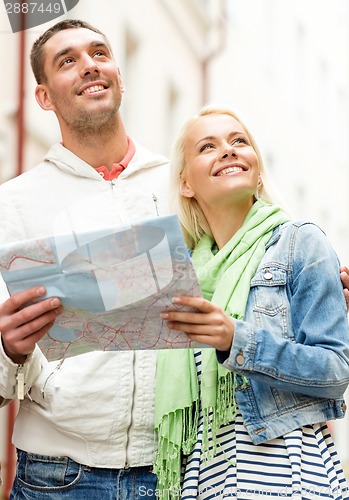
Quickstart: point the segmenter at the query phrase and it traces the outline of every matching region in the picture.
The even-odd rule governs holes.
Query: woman
[[[306,222],[292,222],[279,206],[256,145],[250,133],[233,112],[225,108],[205,107],[197,116],[187,122],[175,146],[172,184],[177,202],[178,213],[204,297],[177,297],[174,303],[194,308],[196,312],[164,311],[162,317],[172,329],[185,331],[190,339],[217,349],[187,350],[159,354],[158,358],[155,419],[159,440],[159,450],[155,468],[162,498],[174,498],[178,493],[181,454],[187,455],[181,495],[182,499],[241,498],[253,500],[265,497],[347,499],[349,495],[346,481],[325,421],[345,416],[345,405],[342,397],[349,380],[349,335],[345,303],[338,273],[339,263],[323,232],[316,225]]]

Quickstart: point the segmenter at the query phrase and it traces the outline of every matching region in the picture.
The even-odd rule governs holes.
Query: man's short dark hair
[[[106,36],[101,31],[84,21],[76,19],[67,19],[57,23],[42,34],[33,44],[30,56],[31,65],[34,76],[38,84],[46,82],[46,76],[44,72],[45,56],[43,48],[45,44],[52,36],[61,31],[66,29],[83,28],[88,29],[103,36],[108,46],[111,50],[110,44]]]

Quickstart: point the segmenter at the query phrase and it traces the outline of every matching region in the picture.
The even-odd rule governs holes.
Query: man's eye
[[[70,63],[74,61],[73,60],[72,58],[68,58],[64,60],[63,60],[61,64],[62,66]]]
[[[106,53],[102,51],[98,51],[94,53],[94,56],[101,57],[105,57],[106,55]]]

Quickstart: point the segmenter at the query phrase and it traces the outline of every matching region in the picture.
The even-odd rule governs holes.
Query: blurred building
[[[105,32],[111,42],[126,88],[122,108],[127,130],[139,142],[153,150],[168,154],[172,139],[184,120],[196,111],[203,102],[212,101],[228,104],[235,109],[255,136],[267,164],[296,218],[314,220],[325,230],[343,262],[349,265],[349,198],[347,194],[349,183],[349,53],[349,5],[347,0],[333,0],[330,7],[328,0],[190,0],[99,0],[98,4],[89,0],[82,1],[64,17],[82,18]],[[34,98],[35,83],[29,65],[29,53],[32,42],[54,22],[13,35],[4,11],[0,16],[0,59],[4,69],[0,115],[0,183],[31,168],[41,160],[52,143],[61,139],[54,114],[41,111]],[[343,463],[348,463],[349,425],[347,418],[331,425]],[[6,465],[7,409],[0,411],[0,460]]]

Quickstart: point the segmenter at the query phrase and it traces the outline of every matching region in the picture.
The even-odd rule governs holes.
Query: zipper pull
[[[158,201],[157,196],[153,193],[152,192],[152,197],[154,202],[157,216],[159,216],[158,205]]]
[[[23,366],[21,364],[18,369],[16,378],[17,382],[17,396],[18,400],[23,400],[24,398],[24,374],[22,370]]]

